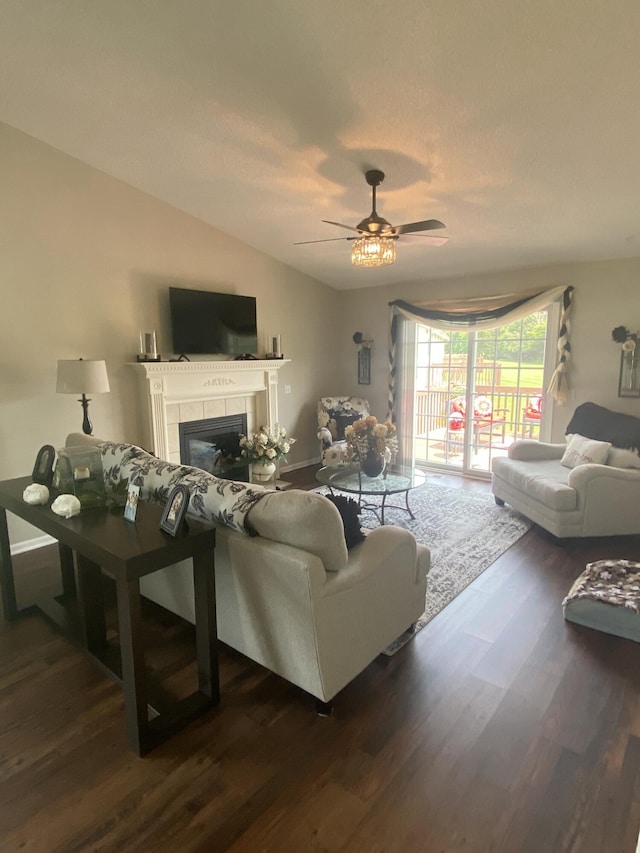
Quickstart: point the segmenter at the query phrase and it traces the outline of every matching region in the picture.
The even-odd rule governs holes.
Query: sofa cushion
[[[305,550],[319,557],[327,571],[338,571],[347,565],[348,555],[341,517],[336,507],[322,495],[301,490],[290,489],[285,491],[268,492],[248,513],[246,526],[261,537]]]
[[[588,438],[578,434],[573,434],[561,459],[561,464],[569,468],[574,468],[582,464],[605,464],[611,448],[611,443]]]
[[[589,402],[577,407],[572,418],[567,427],[566,433],[576,433],[589,438],[609,442],[616,447],[640,449],[640,418],[613,411],[593,403]]]
[[[493,470],[495,475],[528,496],[542,503],[550,509],[561,511],[574,511],[577,507],[577,491],[567,484],[568,469],[560,464],[560,459],[537,460],[533,461],[513,460],[506,457],[496,457],[493,461]]]

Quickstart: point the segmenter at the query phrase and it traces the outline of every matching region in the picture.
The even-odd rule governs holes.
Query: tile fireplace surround
[[[291,361],[286,359],[239,361],[144,362],[132,364],[138,373],[143,397],[147,402],[145,412],[145,443],[159,458],[180,463],[179,424],[239,413],[247,413],[247,432],[251,432],[261,425],[278,423],[278,370]]]

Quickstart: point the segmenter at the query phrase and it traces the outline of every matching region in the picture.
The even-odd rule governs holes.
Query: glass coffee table
[[[361,510],[368,510],[374,513],[381,524],[385,525],[385,509],[395,508],[407,512],[411,519],[415,518],[409,505],[409,491],[423,484],[427,481],[427,474],[417,469],[395,467],[387,470],[383,475],[371,478],[361,472],[360,467],[347,467],[335,466],[321,468],[316,474],[317,481],[329,488],[332,494],[337,491],[355,495]],[[404,495],[404,506],[387,503],[388,496],[397,494]],[[380,503],[373,503],[366,498],[381,497]]]

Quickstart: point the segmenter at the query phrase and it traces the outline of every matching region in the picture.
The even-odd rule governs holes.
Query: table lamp
[[[86,393],[106,393],[110,391],[109,383],[105,360],[86,360],[81,358],[76,360],[58,360],[56,393],[81,394],[80,402],[83,409],[83,420],[82,427],[84,434],[92,435],[93,426],[88,414],[88,406],[90,401],[87,397]]]

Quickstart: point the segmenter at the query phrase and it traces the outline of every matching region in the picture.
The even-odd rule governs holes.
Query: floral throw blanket
[[[186,485],[190,492],[189,515],[199,520],[223,525],[244,533],[250,533],[245,524],[247,513],[255,503],[270,491],[260,486],[218,478],[204,471],[188,466],[172,464],[156,458],[141,448],[128,444],[106,442],[101,445],[104,476],[106,489],[114,488],[119,481],[127,479],[141,487],[140,497],[144,500],[165,503],[172,488],[178,484]]]
[[[580,576],[563,602],[563,606],[573,600],[585,598],[624,607],[640,614],[640,563],[626,560],[602,560],[587,564],[585,572]]]

